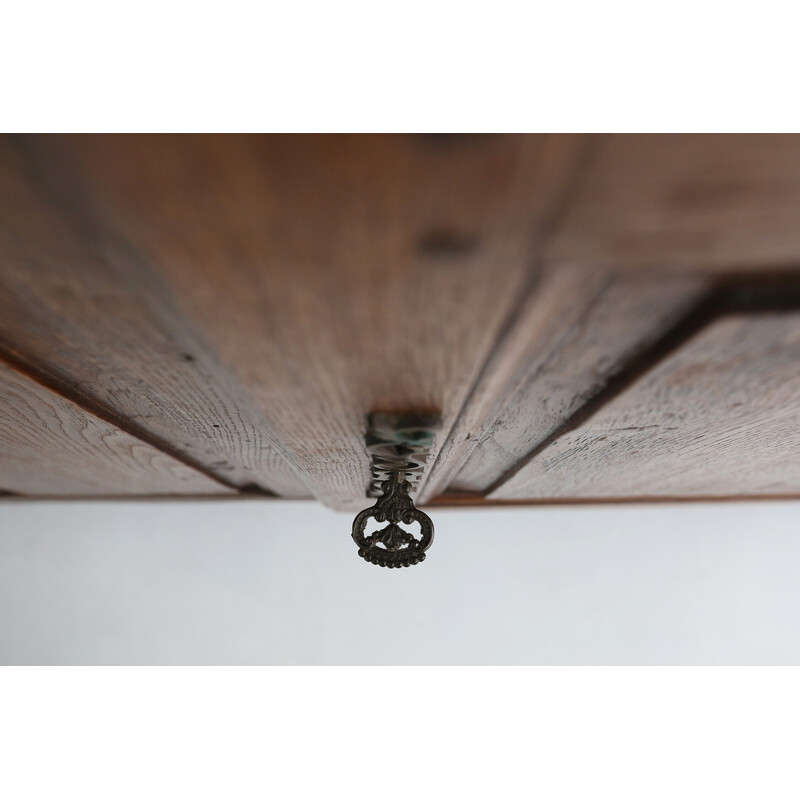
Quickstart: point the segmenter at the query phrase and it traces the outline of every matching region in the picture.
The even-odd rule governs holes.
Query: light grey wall
[[[146,503],[0,503],[0,664],[563,664],[800,663],[800,503],[777,503],[504,509],[457,511],[436,509],[437,538],[424,565],[399,571],[379,569],[359,559],[349,535],[350,518],[311,503],[257,501]]]

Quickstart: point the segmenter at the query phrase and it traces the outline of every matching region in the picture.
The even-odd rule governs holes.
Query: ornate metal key
[[[352,536],[359,548],[358,555],[371,563],[391,568],[404,567],[419,563],[425,559],[425,552],[433,541],[434,527],[429,517],[414,506],[411,493],[417,489],[433,444],[434,433],[440,424],[440,416],[432,414],[376,414],[369,414],[366,447],[372,458],[371,481],[368,496],[378,497],[376,504],[358,514],[353,522]],[[369,519],[389,524],[372,534],[364,535]],[[419,538],[400,527],[400,523],[409,525],[415,522],[420,526]]]

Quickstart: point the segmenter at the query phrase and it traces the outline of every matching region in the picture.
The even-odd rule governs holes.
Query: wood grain
[[[259,488],[294,497],[310,495],[301,478],[274,448],[269,427],[240,383],[214,352],[202,334],[180,311],[173,296],[131,241],[118,231],[94,199],[58,136],[0,140],[0,348],[57,390],[185,461],[230,486]]]
[[[370,472],[362,438],[369,411],[441,411],[444,423],[419,495],[423,503],[445,491],[484,492],[512,471],[701,297],[716,275],[746,272],[753,277],[800,264],[800,136],[703,135],[589,137],[569,136],[32,136],[0,140],[0,351],[10,363],[113,427],[214,478],[220,485],[319,499],[336,508],[361,508]],[[512,488],[553,449],[551,444],[501,490]],[[597,450],[585,452],[588,473]],[[610,496],[629,496],[619,484]]]
[[[426,499],[446,490],[483,493],[605,386],[607,381],[681,317],[709,290],[706,279],[668,275],[642,280],[629,276],[563,268],[547,272],[525,305],[503,346],[496,352],[487,371],[459,421],[437,465],[434,484],[427,487]]]
[[[75,137],[67,145],[76,166],[85,173],[96,203],[169,285],[186,315],[196,321],[211,347],[232,370],[270,426],[276,447],[301,473],[316,497],[334,508],[363,507],[369,472],[363,437],[369,411],[433,410],[442,412],[444,425],[438,448],[459,413],[521,291],[527,289],[543,224],[569,184],[584,143],[579,136],[416,137],[410,136],[168,137]]]
[[[656,266],[662,269],[748,270],[798,266],[800,255],[800,135],[728,134],[654,135],[628,134],[603,136],[595,158],[561,230],[547,245],[544,256],[548,263],[642,270]]]
[[[155,495],[225,494],[234,492],[146,443],[87,413],[81,408],[0,362],[0,485],[4,490],[23,495]]]
[[[716,321],[575,430],[555,440],[490,496],[495,499],[653,497],[796,495],[800,492],[800,429],[797,424],[800,407],[800,311],[770,314],[735,314]]]

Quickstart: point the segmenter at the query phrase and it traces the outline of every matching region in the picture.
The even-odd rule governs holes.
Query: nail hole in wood
[[[478,243],[477,237],[446,228],[432,228],[421,235],[417,241],[417,251],[428,258],[447,259],[461,257],[471,254],[477,249]]]

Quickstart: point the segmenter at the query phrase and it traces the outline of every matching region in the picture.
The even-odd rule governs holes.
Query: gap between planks
[[[800,310],[800,267],[792,270],[776,270],[755,275],[723,275],[697,301],[691,310],[652,344],[628,362],[594,395],[563,423],[499,478],[483,493],[472,496],[499,503],[556,503],[559,499],[509,501],[500,499],[492,500],[491,496],[553,443],[584,424],[609,403],[629,389],[653,369],[712,324],[727,315],[740,313],[753,314],[791,312]],[[686,500],[690,498],[615,498],[606,502],[640,501],[646,502],[668,502]],[[600,499],[586,499],[586,503],[605,502]],[[580,498],[568,502],[584,502]],[[709,500],[713,498],[698,498],[698,501]]]
[[[4,342],[0,341],[0,360],[15,371],[52,392],[73,403],[92,416],[100,419],[221,485],[240,493],[252,495],[257,494],[270,497],[271,493],[263,490],[243,492],[237,485],[217,475],[170,445],[129,420],[119,415],[50,373],[39,365],[35,365],[22,357]],[[9,497],[24,497],[10,492]]]

